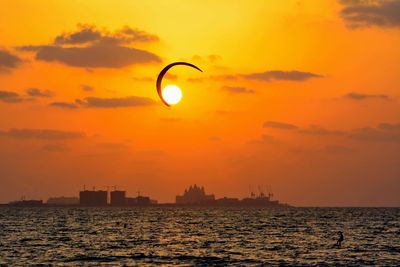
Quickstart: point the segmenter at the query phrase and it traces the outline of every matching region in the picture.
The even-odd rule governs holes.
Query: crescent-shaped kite
[[[202,70],[196,66],[190,63],[184,62],[175,62],[166,66],[159,74],[157,78],[156,85],[157,91],[160,98],[165,105],[169,106],[171,105],[167,103],[163,97],[162,94],[161,86],[162,80],[164,76],[171,67],[178,65],[185,65],[196,69],[202,72]]]

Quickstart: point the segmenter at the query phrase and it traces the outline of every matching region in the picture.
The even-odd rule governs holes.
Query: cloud
[[[56,62],[75,67],[90,68],[120,68],[136,64],[154,63],[161,62],[161,59],[153,53],[128,46],[131,43],[139,41],[146,42],[155,41],[159,38],[139,30],[126,27],[113,33],[97,30],[96,27],[83,25],[78,31],[71,33],[65,33],[56,37],[53,43],[48,45],[30,46],[26,46],[18,47],[21,51],[36,52],[35,59],[50,62]]]
[[[155,35],[150,34],[144,31],[126,26],[121,29],[115,31],[111,33],[110,32],[98,30],[95,26],[87,25],[78,25],[79,30],[74,32],[68,33],[64,33],[55,37],[54,44],[60,45],[71,44],[75,45],[78,44],[96,43],[117,44],[127,44],[135,42],[154,42],[160,39]]]
[[[32,97],[51,97],[55,94],[49,90],[43,90],[36,88],[30,88],[26,90],[27,95],[31,96]]]
[[[363,141],[378,142],[400,142],[400,131],[393,131],[392,129],[388,129],[386,124],[386,126],[378,128],[374,128],[368,127],[356,129],[354,130],[349,134],[350,138],[357,140]],[[394,127],[397,128],[397,125]]]
[[[68,102],[53,102],[49,104],[51,105],[50,106],[69,109],[75,109],[79,107],[76,104]]]
[[[209,80],[210,79],[214,81],[235,81],[238,79],[239,75],[223,74],[225,75],[213,75],[209,76]],[[206,79],[203,77],[198,77],[194,78],[188,78],[187,80],[188,82],[197,83],[201,83]]]
[[[91,97],[87,97],[82,100],[78,99],[77,98],[76,103],[87,107],[98,108],[111,108],[128,107],[149,106],[155,104],[155,101],[151,99],[146,97],[128,96],[129,97],[113,98],[107,98]]]
[[[262,135],[260,139],[251,140],[250,139],[249,144],[255,145],[272,144],[277,144],[282,143],[273,137],[274,136],[268,135]]]
[[[211,54],[207,56],[194,55],[192,58],[192,61],[194,61],[198,63],[205,63],[207,62],[214,63],[221,60],[223,58],[220,56],[215,54]]]
[[[26,139],[47,139],[54,140],[83,138],[85,136],[83,132],[67,131],[56,130],[46,129],[17,129],[13,128],[6,131],[1,131],[0,129],[0,136],[13,137],[13,138]]]
[[[102,39],[102,33],[94,28],[95,27],[82,27],[79,31],[70,33],[64,33],[56,37],[54,41],[55,44],[85,44],[85,43],[97,41]]]
[[[100,148],[106,149],[109,150],[126,150],[131,148],[129,144],[122,142],[115,143],[111,142],[102,142],[104,143],[99,143],[96,145]]]
[[[354,100],[360,100],[373,99],[390,100],[390,98],[388,95],[380,94],[367,94],[361,93],[351,92],[343,96],[346,98]]]
[[[18,93],[10,91],[0,91],[0,101],[8,103],[16,103],[24,101],[24,97],[23,99]]]
[[[360,141],[377,142],[400,142],[400,123],[388,123],[384,122],[379,124],[375,127],[365,127],[347,131],[332,130],[323,128],[318,125],[312,125],[308,128],[303,128],[298,130],[299,133],[317,136],[341,136],[352,139]],[[325,147],[322,152],[329,152],[328,150],[332,150],[331,152],[334,152],[334,150],[344,150],[339,152],[345,152],[346,148],[342,149],[336,146],[337,147]]]
[[[241,78],[252,80],[267,81],[267,82],[280,80],[293,81],[304,81],[313,78],[322,78],[323,76],[315,73],[298,71],[295,70],[291,71],[274,70],[270,71],[267,71],[259,73],[241,74],[230,74],[212,75],[208,77],[214,81],[235,81]],[[193,78],[189,78],[188,81],[193,82],[200,82],[204,79]]]
[[[263,123],[263,128],[272,128],[281,129],[285,129],[290,130],[299,128],[295,125],[281,122],[271,121],[267,121]]]
[[[171,80],[177,80],[178,78],[178,76],[170,73],[166,73],[164,76],[164,78]]]
[[[315,155],[321,154],[334,155],[343,154],[341,155],[353,153],[354,151],[352,148],[340,145],[331,145],[330,144],[317,148],[313,148],[308,146],[306,147],[299,147],[291,148],[290,151],[297,153],[305,153],[309,155],[312,154],[317,154]]]
[[[149,98],[145,97],[131,96],[126,97],[108,98],[92,97],[88,97],[81,99],[76,99],[75,103],[71,102],[62,102],[64,101],[50,103],[50,106],[68,109],[76,109],[81,107],[100,108],[110,108],[131,107],[148,106],[156,103],[155,101]]]
[[[352,150],[351,148],[339,145],[327,145],[323,147],[318,151],[321,152],[329,154],[345,154],[353,152],[353,148]]]
[[[243,87],[227,86],[223,86],[221,89],[230,93],[248,94],[254,94],[255,92],[254,90]]]
[[[188,78],[187,81],[193,83],[201,83],[205,80],[202,78]]]
[[[395,124],[387,123],[380,123],[378,126],[379,129],[389,131],[400,131],[400,123]]]
[[[222,58],[221,56],[213,54],[209,55],[208,55],[207,59],[211,62],[213,63],[214,62],[221,60]]]
[[[156,62],[161,62],[160,58],[154,54],[146,51],[128,47],[115,45],[95,45],[84,47],[62,47],[50,45],[49,46],[21,47],[20,50],[29,50],[37,52],[35,59],[50,62],[59,62],[73,67],[94,68],[120,68],[136,64],[140,64]]]
[[[356,28],[372,26],[387,27],[400,27],[400,1],[396,0],[391,0],[365,1],[360,0],[356,1],[342,0],[342,4],[344,4],[344,8],[341,10],[340,15],[345,21],[348,27],[352,28]]]
[[[21,96],[19,93],[11,91],[0,91],[0,101],[7,103],[19,103],[25,101],[33,100],[34,97],[52,97],[54,93],[48,90],[43,90],[36,88],[30,88],[26,90],[26,96]]]
[[[155,79],[151,77],[134,77],[132,78],[134,81],[147,82],[154,82]]]
[[[53,144],[47,144],[42,147],[42,149],[48,152],[61,152],[66,151],[68,150],[68,146],[65,144],[59,143],[55,143]]]
[[[233,81],[238,79],[237,75],[233,75],[227,74],[225,75],[214,75],[210,76],[210,79],[217,81]]]
[[[304,134],[314,135],[325,136],[337,136],[344,135],[345,133],[341,131],[335,130],[331,130],[323,128],[318,125],[311,125],[309,128],[300,130],[298,131]]]
[[[22,63],[22,60],[18,57],[5,50],[1,50],[0,48],[0,71],[10,71],[10,70],[15,68],[20,64]]]
[[[86,92],[90,92],[94,91],[94,88],[92,86],[84,84],[81,84],[81,90],[85,91]]]
[[[221,140],[221,138],[217,136],[211,136],[207,139],[210,141],[215,142],[220,142]]]
[[[261,73],[257,73],[247,74],[243,75],[244,78],[252,80],[269,81],[277,80],[294,81],[304,81],[313,78],[319,78],[323,77],[323,76],[309,72],[305,72],[293,70],[291,71],[271,70],[273,71],[266,71]]]

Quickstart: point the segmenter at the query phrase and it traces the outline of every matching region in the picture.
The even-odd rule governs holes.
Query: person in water
[[[342,231],[340,231],[338,232],[339,236],[339,240],[338,238],[336,245],[339,247],[340,247],[343,240],[344,240],[344,236]]]

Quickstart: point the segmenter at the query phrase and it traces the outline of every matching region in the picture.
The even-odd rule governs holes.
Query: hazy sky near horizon
[[[256,1],[130,1],[8,1],[0,1],[0,110],[0,204],[22,197],[46,199],[50,196],[76,196],[83,187],[102,189],[112,185],[127,190],[129,195],[136,195],[137,190],[162,202],[170,202],[188,186],[194,183],[205,186],[207,193],[213,193],[218,197],[226,196],[243,197],[249,195],[249,186],[269,185],[277,199],[294,205],[333,206],[400,206],[400,1],[316,1],[310,0]],[[182,60],[195,63],[204,73],[180,66],[171,69],[162,85],[175,84],[182,89],[184,99],[177,105],[167,109],[158,98],[154,83],[158,73],[166,64]]]

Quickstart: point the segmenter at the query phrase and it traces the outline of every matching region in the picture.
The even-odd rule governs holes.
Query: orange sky
[[[190,184],[198,183],[218,197],[227,196],[243,197],[249,194],[249,185],[270,185],[276,198],[293,205],[334,206],[400,206],[400,168],[400,1],[211,1],[76,1],[0,1],[0,36],[0,204],[22,197],[46,199],[50,196],[76,196],[83,186],[101,188],[115,185],[133,195],[139,190],[162,202],[170,202]],[[161,103],[155,88],[155,79],[165,64],[184,59],[200,67],[203,73],[181,66],[173,67],[162,85],[175,84],[182,88],[184,98],[178,105],[168,108]]]

